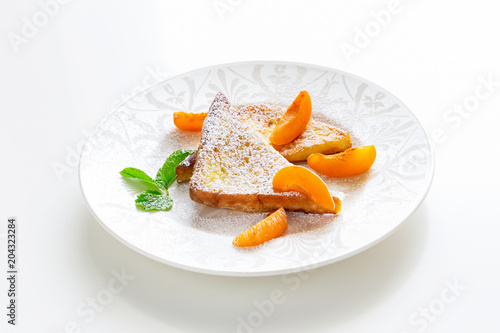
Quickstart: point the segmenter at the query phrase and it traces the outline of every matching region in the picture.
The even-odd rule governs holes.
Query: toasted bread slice
[[[236,112],[227,99],[222,93],[218,93],[213,102],[203,126],[202,135],[190,184],[190,196],[192,200],[209,206],[253,212],[260,211],[271,211],[282,207],[287,210],[301,211],[313,213],[333,213],[318,205],[307,195],[297,192],[286,192],[278,193],[273,190],[272,181],[275,174],[282,168],[291,164],[272,147],[261,139],[260,135],[247,124],[240,120]]]
[[[276,150],[290,162],[305,161],[312,153],[332,154],[344,151],[351,147],[351,140],[348,133],[334,126],[312,119],[310,119],[308,124],[303,133],[290,143],[283,145],[272,145]],[[244,107],[236,111],[239,117],[262,135],[265,142],[269,143],[269,138],[279,120],[285,112],[286,108],[271,105],[259,104]]]

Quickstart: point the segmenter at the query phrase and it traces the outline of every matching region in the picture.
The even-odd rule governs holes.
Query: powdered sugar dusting
[[[270,194],[275,193],[272,187],[272,179],[279,169],[291,164],[269,145],[262,142],[260,137],[245,123],[238,119],[235,108],[231,107],[227,98],[220,92],[216,97],[205,120],[197,160],[191,181],[190,186],[195,189],[227,194]]]

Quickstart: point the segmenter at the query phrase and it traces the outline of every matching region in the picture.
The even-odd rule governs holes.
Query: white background
[[[241,318],[257,327],[239,328],[240,332],[491,332],[500,326],[500,265],[499,177],[500,79],[500,22],[496,5],[493,1],[401,1],[384,25],[375,24],[375,14],[392,6],[390,1],[273,1],[255,0],[155,1],[118,1],[74,0],[50,8],[53,17],[47,17],[38,1],[0,0],[0,140],[1,154],[0,221],[0,259],[5,273],[7,216],[17,216],[19,237],[18,326],[6,325],[7,280],[0,276],[1,332],[237,332]],[[435,142],[436,172],[432,188],[423,204],[393,236],[359,255],[303,275],[250,278],[217,277],[180,270],[152,261],[121,244],[105,231],[91,215],[80,192],[76,159],[86,136],[113,106],[160,79],[209,65],[246,60],[278,60],[304,62],[336,68],[361,76],[392,92],[414,112],[430,135],[440,129],[445,137]],[[105,299],[114,272],[124,270],[134,279],[110,299]],[[77,313],[78,309],[90,309],[92,299],[99,296],[107,302],[94,315]],[[283,293],[282,302],[269,311],[269,298],[274,289]],[[346,57],[340,46],[357,43],[359,52]],[[356,36],[365,28],[371,28],[369,40],[362,43]],[[258,304],[267,304],[266,315],[258,314]],[[34,22],[40,26],[30,31],[26,22]],[[497,82],[487,88],[481,80]],[[481,101],[474,96],[478,88],[482,94]],[[461,114],[452,110],[456,106],[465,110]],[[461,289],[450,289],[449,284],[458,284]]]

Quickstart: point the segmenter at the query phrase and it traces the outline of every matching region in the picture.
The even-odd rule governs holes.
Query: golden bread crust
[[[297,192],[292,193],[258,194],[230,194],[200,190],[195,190],[190,186],[190,196],[193,201],[212,207],[221,208],[251,212],[264,212],[273,211],[281,207],[288,211],[300,211],[308,213],[334,213],[330,211],[318,205],[311,199],[305,195]]]

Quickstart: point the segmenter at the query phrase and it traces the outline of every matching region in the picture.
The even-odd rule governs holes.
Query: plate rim
[[[325,66],[307,63],[289,61],[273,60],[253,60],[225,63],[221,63],[202,67],[181,73],[165,79],[133,95],[107,113],[94,127],[92,131],[86,140],[80,155],[78,170],[78,179],[80,190],[87,205],[92,215],[105,230],[124,245],[145,256],[148,258],[170,266],[188,271],[210,275],[219,276],[248,277],[271,276],[287,274],[305,271],[329,265],[346,259],[365,251],[386,239],[392,235],[407,222],[410,216],[421,206],[430,190],[435,174],[435,148],[426,131],[419,120],[411,110],[396,96],[381,86],[370,81],[355,74],[334,68]],[[90,204],[84,189],[82,181],[82,162],[90,140],[105,121],[115,113],[120,111],[124,106],[132,100],[148,91],[152,90],[168,81],[176,79],[197,72],[222,67],[253,65],[259,64],[267,65],[280,64],[288,66],[300,66],[318,69],[325,71],[333,71],[342,75],[346,75],[354,78],[362,82],[366,82],[391,96],[396,101],[408,111],[422,131],[429,146],[429,167],[428,180],[416,201],[419,201],[399,222],[383,235],[356,249],[340,256],[313,263],[308,264],[293,268],[283,268],[275,270],[255,271],[226,271],[206,268],[188,265],[166,259],[146,251],[134,245],[119,235],[103,222],[98,216]]]

